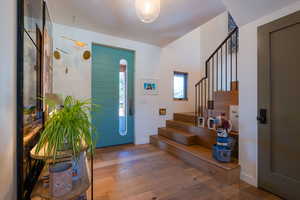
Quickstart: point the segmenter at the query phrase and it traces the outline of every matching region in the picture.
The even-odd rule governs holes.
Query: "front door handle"
[[[131,98],[129,101],[129,106],[128,104],[129,108],[129,115],[132,116],[134,115],[134,110],[133,106],[134,108],[133,101]]]
[[[259,112],[259,116],[257,117],[257,121],[258,120],[260,124],[267,124],[267,109],[260,109]]]

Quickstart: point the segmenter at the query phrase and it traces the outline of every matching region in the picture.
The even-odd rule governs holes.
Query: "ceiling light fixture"
[[[151,23],[153,22],[159,17],[160,13],[160,0],[135,0],[135,6],[137,15],[142,22],[147,23]]]

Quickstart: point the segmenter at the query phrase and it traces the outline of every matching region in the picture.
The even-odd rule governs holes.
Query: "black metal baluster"
[[[237,30],[235,34],[236,36],[236,49],[235,53],[236,65],[236,83],[238,80],[238,73],[237,64],[237,60],[238,46],[238,32]]]
[[[199,95],[200,93],[199,102],[199,111],[201,116],[202,114],[202,84],[200,81],[199,88]]]
[[[221,91],[223,91],[223,47],[221,47]]]
[[[229,90],[232,90],[232,85],[233,77],[233,73],[232,66],[233,68],[232,64],[233,66],[232,59],[232,55],[233,47],[232,49],[233,43],[232,45],[233,40],[232,39],[232,35],[230,38],[230,64],[231,62],[230,67],[230,75],[231,73],[230,77],[231,81],[230,79],[230,87],[231,89]]]
[[[210,60],[207,64],[208,68],[208,96],[207,100],[211,99],[210,98],[210,83],[211,79],[210,68]]]
[[[197,90],[197,84],[195,87],[195,115],[198,117],[199,116],[197,111],[198,109],[197,110],[198,97],[197,99],[198,95]]]
[[[197,111],[199,117],[200,115],[199,109],[200,103],[200,96],[199,83],[197,86],[197,90],[196,88],[197,92]]]
[[[202,98],[203,98],[202,105],[202,116],[204,116],[205,100],[204,95],[205,94],[204,91],[205,93],[204,86],[204,78],[202,81],[202,88],[203,92],[202,95],[203,93]]]
[[[200,108],[199,110],[200,106],[200,86],[198,83],[197,89],[198,93],[198,97],[197,100],[198,98],[197,109],[198,114],[200,117]]]
[[[204,82],[204,92],[205,90],[204,97],[204,106],[206,110],[207,104],[206,106],[207,102],[207,83],[206,85],[207,79],[205,79]]]
[[[219,85],[218,83],[219,71],[218,73],[219,69],[219,64],[218,59],[219,55],[218,57],[218,50],[217,52],[217,56],[216,54],[217,58],[217,62],[216,73],[216,91],[220,90],[219,89]]]
[[[227,62],[228,62],[227,58],[228,54],[227,56],[228,53],[227,48],[228,48],[227,41],[226,42],[226,46],[225,44],[226,49],[226,53],[225,57],[226,65],[224,66],[226,66],[225,70],[226,68],[225,72],[226,70],[225,75],[225,79],[226,83],[225,81],[225,87],[226,87],[225,91],[228,91],[228,85],[227,81],[228,81],[227,77],[228,73],[228,69]]]
[[[203,106],[204,100],[203,99],[204,93],[203,90],[204,92],[203,88],[204,90],[203,85],[203,81],[201,81],[201,114],[203,117]]]
[[[214,57],[212,57],[212,100],[214,100],[214,90],[215,92],[214,85],[214,80],[215,76],[214,71]]]
[[[199,89],[198,87],[199,93],[199,109],[198,107],[200,115],[200,117],[202,113],[201,112],[202,98],[202,93],[201,86],[202,88],[201,83],[200,81],[199,85]]]

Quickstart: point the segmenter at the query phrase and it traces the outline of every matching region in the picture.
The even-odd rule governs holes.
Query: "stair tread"
[[[185,112],[181,113],[175,113],[173,114],[180,115],[190,117],[196,117],[195,113],[193,112]]]
[[[179,123],[190,126],[195,126],[195,124],[194,123],[186,122],[175,120],[168,120],[166,121],[170,121],[174,122]]]
[[[187,137],[192,137],[196,136],[196,135],[187,131],[180,130],[175,128],[166,127],[162,127],[159,129],[162,129],[166,131],[171,131],[171,132],[183,135]]]
[[[188,126],[192,126],[196,127],[194,123],[184,122],[176,120],[166,120],[168,121],[182,124]],[[232,131],[228,134],[233,135],[234,135],[238,136],[239,134],[240,133],[236,131]],[[208,130],[208,128],[206,127],[202,129],[207,129]],[[192,133],[190,134],[195,134],[193,133]],[[213,131],[211,130],[210,130],[209,131]]]
[[[179,112],[181,113],[176,113],[174,114],[178,114],[190,116],[196,116],[194,112]]]
[[[209,163],[215,166],[226,170],[231,170],[240,167],[237,161],[236,161],[229,163],[221,163],[215,160],[212,156],[212,150],[208,148],[203,147],[199,145],[194,145],[188,146],[177,143],[167,138],[160,136],[156,135],[152,135],[151,137],[164,142],[174,147],[191,154],[196,157]]]
[[[182,113],[174,113],[173,115],[173,119],[186,122],[195,122],[196,118],[195,114],[192,112],[184,112]]]

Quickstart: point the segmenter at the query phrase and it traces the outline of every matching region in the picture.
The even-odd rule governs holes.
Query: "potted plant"
[[[73,158],[73,167],[79,162],[81,153],[86,150],[92,154],[94,151],[95,145],[93,133],[95,133],[92,126],[89,116],[89,114],[93,106],[90,100],[78,100],[68,95],[64,100],[62,105],[58,105],[49,99],[45,100],[46,104],[54,111],[50,115],[45,124],[45,128],[42,132],[36,148],[36,152],[44,150],[45,155],[51,159],[53,164],[50,167],[50,189],[52,185],[59,187],[65,187],[61,193],[59,192],[61,188],[55,189],[51,189],[54,195],[62,194],[72,189],[70,186],[70,180],[72,184],[72,174],[70,178],[70,162],[62,163],[57,163],[60,161],[59,156],[67,151]],[[61,181],[62,181],[61,176],[65,176],[62,180],[66,182],[65,184],[59,183],[51,183],[51,180],[55,182],[56,180]],[[55,178],[51,178],[52,175]]]

